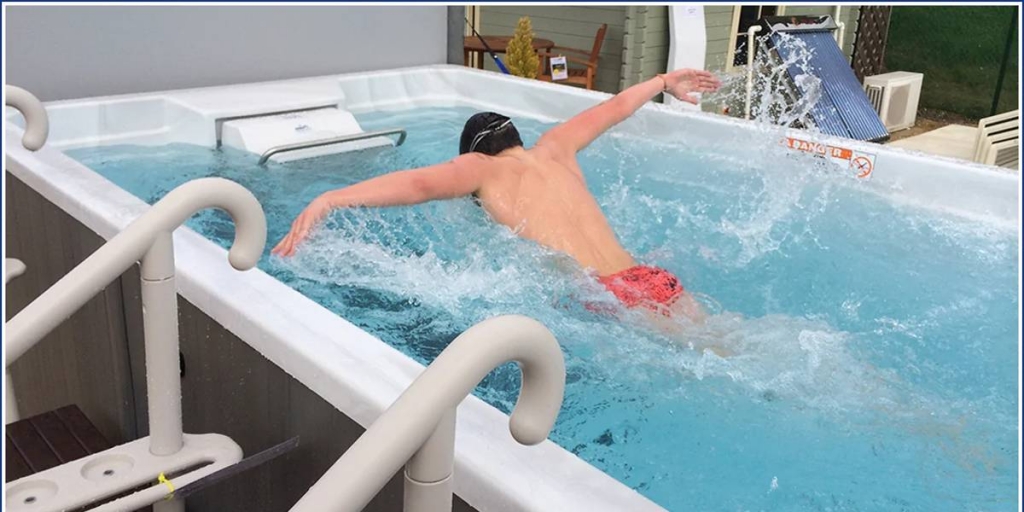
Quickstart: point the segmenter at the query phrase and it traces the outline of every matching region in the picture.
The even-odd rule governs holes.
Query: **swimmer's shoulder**
[[[480,153],[465,153],[454,158],[448,163],[464,169],[484,167],[488,165],[493,165],[494,158]]]
[[[467,179],[471,179],[478,183],[481,190],[486,189],[503,188],[505,182],[509,181],[509,177],[516,173],[517,167],[521,167],[514,159],[490,156],[478,153],[469,153],[458,156],[450,161],[456,172]]]

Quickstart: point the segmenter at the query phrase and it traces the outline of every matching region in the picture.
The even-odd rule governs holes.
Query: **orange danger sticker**
[[[785,142],[788,147],[795,150],[814,154],[825,155],[828,146],[819,143],[793,138],[786,138]]]
[[[787,147],[793,150],[813,154],[817,156],[827,158],[841,167],[851,169],[858,178],[866,178],[870,176],[874,168],[875,158],[874,154],[838,146],[834,146],[796,138],[788,137],[781,142]]]

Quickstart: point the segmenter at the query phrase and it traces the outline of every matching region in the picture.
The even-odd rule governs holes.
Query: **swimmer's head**
[[[492,112],[484,112],[476,114],[469,118],[464,127],[460,141],[460,154],[476,152],[491,156],[494,156],[509,148],[524,146],[519,133],[508,117]]]

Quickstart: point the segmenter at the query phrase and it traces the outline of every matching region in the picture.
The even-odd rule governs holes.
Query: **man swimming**
[[[596,274],[598,280],[628,308],[642,307],[656,318],[668,318],[678,313],[697,321],[703,314],[675,275],[661,268],[640,264],[621,245],[594,197],[589,192],[575,155],[610,128],[624,120],[662,91],[688,103],[698,103],[691,94],[715,91],[721,83],[707,71],[685,69],[661,75],[631,87],[544,133],[533,148],[525,149],[519,134],[509,118],[492,112],[474,114],[466,123],[460,139],[460,156],[448,162],[417,169],[394,172],[323,194],[312,201],[294,221],[290,231],[272,251],[276,254],[289,257],[310,232],[332,209],[357,206],[370,207],[409,205],[473,195],[493,220],[514,230],[517,235],[573,257],[580,265]]]

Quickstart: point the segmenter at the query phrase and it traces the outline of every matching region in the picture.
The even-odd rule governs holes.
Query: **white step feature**
[[[175,488],[180,488],[242,460],[242,450],[232,439],[218,434],[185,434],[183,448],[173,455],[157,456],[151,454],[148,436],[5,484],[5,512],[57,512],[78,508],[149,483],[153,485],[91,509],[90,512],[115,512],[135,510],[164,499]],[[170,474],[168,483],[156,483],[160,474]],[[177,474],[197,465],[207,464],[201,468]]]
[[[348,111],[332,107],[312,110],[225,121],[222,126],[221,144],[227,146],[260,155],[273,147],[303,142],[309,142],[342,136],[364,133],[354,116]],[[270,159],[276,162],[283,162],[364,149],[394,145],[393,140],[387,137],[375,137],[369,139],[285,152],[274,155]]]

